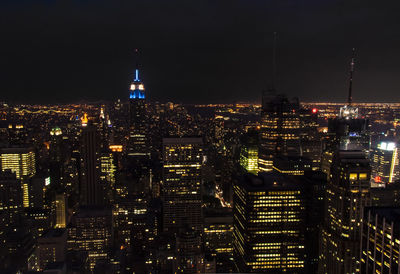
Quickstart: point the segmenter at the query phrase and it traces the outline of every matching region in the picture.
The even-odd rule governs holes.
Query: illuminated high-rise
[[[400,221],[400,211],[399,207],[367,207],[364,212],[362,225],[361,248],[360,257],[361,265],[361,273],[400,273]]]
[[[233,237],[234,259],[238,272],[253,273],[268,272],[272,273],[291,272],[304,272],[306,263],[305,258],[305,208],[304,193],[299,184],[286,175],[275,173],[262,173],[258,176],[247,174],[234,186],[234,202],[233,209],[234,223]]]
[[[200,231],[202,227],[202,197],[201,193],[202,183],[202,179],[201,175],[203,156],[203,145],[202,138],[163,138],[163,184],[162,188],[163,208],[163,217],[164,231],[177,231],[177,229],[187,224],[196,230]]]
[[[258,163],[260,171],[272,171],[273,159],[275,155],[295,156],[300,155],[300,129],[299,106],[299,102],[297,98],[290,100],[284,95],[278,95],[273,92],[269,92],[263,95],[261,118],[260,143],[259,163]]]
[[[65,193],[58,193],[60,194],[56,194],[55,198],[56,214],[56,222],[55,227],[58,228],[64,228],[66,227],[67,219],[67,198]]]
[[[22,183],[23,191],[23,203],[24,207],[29,207],[29,179],[35,175],[36,171],[35,153],[33,148],[0,148],[1,168],[2,171],[9,169],[16,174],[17,179],[21,179]]]
[[[334,154],[326,189],[325,206],[325,221],[321,233],[321,240],[319,270],[320,273],[353,273],[359,270],[360,238],[360,233],[362,218],[364,207],[370,205],[370,168],[369,161],[366,157],[364,151],[339,151]]]
[[[240,160],[240,164],[245,171],[250,173],[257,174],[258,172],[258,154],[259,150],[258,143],[258,132],[254,131],[251,131],[242,136],[241,141]]]
[[[371,181],[372,185],[385,185],[396,182],[400,177],[399,161],[399,157],[397,145],[395,142],[380,142],[373,150],[371,154],[371,169],[372,167],[371,176]]]
[[[149,156],[148,142],[147,137],[147,120],[146,101],[145,88],[143,83],[139,77],[139,71],[137,68],[135,71],[135,78],[130,86],[129,107],[129,111],[130,115],[129,120],[129,124],[130,128],[129,132],[128,153],[129,156]]]

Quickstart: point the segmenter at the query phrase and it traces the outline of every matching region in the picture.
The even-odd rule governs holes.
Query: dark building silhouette
[[[99,152],[100,146],[98,133],[96,127],[90,124],[82,127],[81,146],[81,163],[80,190],[80,204],[84,206],[103,205],[103,198],[102,187],[100,179]]]

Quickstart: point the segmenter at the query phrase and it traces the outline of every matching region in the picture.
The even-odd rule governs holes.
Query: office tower
[[[62,131],[59,127],[55,127],[51,129],[50,134],[49,158],[50,177],[54,184],[59,184],[62,176],[62,169],[63,165],[66,160],[66,156]]]
[[[202,227],[202,198],[201,194],[202,182],[201,174],[203,157],[203,145],[202,138],[163,138],[163,187],[162,191],[163,205],[163,219],[164,231],[175,231],[186,223],[196,230],[200,231]]]
[[[214,118],[214,125],[212,134],[213,139],[213,143],[219,153],[220,153],[223,151],[224,143],[224,117],[219,115],[216,115]]]
[[[23,203],[24,207],[29,207],[29,187],[28,183],[30,178],[34,176],[36,172],[35,153],[33,148],[2,148],[0,151],[1,163],[1,167],[2,171],[9,169],[16,174],[17,179],[21,179],[22,183],[23,191]]]
[[[360,261],[361,261],[361,269],[360,273],[400,273],[400,258],[399,254],[400,248],[400,208],[396,207],[367,207],[364,212],[364,215],[362,225]]]
[[[56,216],[56,222],[55,227],[58,228],[65,228],[67,223],[67,210],[68,206],[67,205],[67,197],[65,193],[59,193],[55,196]]]
[[[102,152],[100,156],[100,179],[104,188],[104,194],[106,198],[106,200],[112,202],[113,200],[113,195],[115,188],[115,177],[116,167],[114,163],[114,155],[110,152]]]
[[[29,203],[30,207],[43,208],[44,204],[45,195],[46,189],[50,184],[50,177],[39,175],[37,174],[31,178],[28,182],[29,196]]]
[[[205,248],[205,254],[215,258],[216,264],[216,271],[220,273],[228,273],[233,271],[233,248],[232,244],[233,234],[233,222],[232,209],[225,207],[226,208],[206,209],[204,213],[204,224],[203,241]]]
[[[321,242],[319,272],[324,273],[351,273],[356,272],[359,268],[359,258],[360,246],[359,241],[363,207],[370,205],[370,168],[369,161],[366,157],[364,151],[337,151],[334,156],[326,189],[325,221],[323,226]]]
[[[130,128],[129,132],[128,155],[131,156],[145,156],[149,157],[150,152],[148,148],[147,131],[147,118],[146,101],[145,90],[143,82],[139,79],[139,71],[137,68],[135,71],[135,78],[132,83],[130,87],[129,106],[130,117],[129,118]]]
[[[83,251],[88,253],[90,265],[90,269],[93,270],[98,260],[108,260],[110,257],[110,251],[112,247],[113,235],[113,219],[111,210],[103,207],[88,207],[86,208],[80,208],[76,214],[72,217],[72,221],[68,226],[68,237],[67,242],[68,250],[79,251]]]
[[[320,170],[322,149],[322,143],[320,134],[318,131],[318,109],[313,108],[311,109],[300,109],[299,113],[300,119],[300,123],[301,127],[300,132],[301,156],[308,159],[312,160],[312,171]]]
[[[186,274],[193,273],[204,273],[204,255],[202,251],[201,244],[201,239],[200,232],[193,229],[189,227],[184,227],[186,228],[181,228],[176,238],[176,259],[174,267],[174,273],[182,273]]]
[[[298,273],[305,270],[305,240],[304,236],[305,224],[305,202],[303,197],[304,193],[299,184],[285,175],[277,173],[260,173],[259,176],[248,174],[244,175],[234,187],[233,222],[234,226],[233,235],[234,259],[238,272],[250,273],[269,272],[273,273],[282,272],[293,272]]]
[[[379,142],[373,150],[371,154],[371,170],[371,186],[384,186],[395,182],[400,178],[399,159],[398,150],[397,146],[395,142]]]
[[[260,141],[259,164],[260,171],[272,171],[273,159],[276,155],[295,156],[300,155],[300,129],[299,106],[299,102],[297,98],[290,100],[284,95],[277,95],[273,92],[269,92],[263,95],[261,118]]]
[[[245,171],[256,175],[258,172],[258,161],[259,143],[258,138],[259,140],[258,132],[253,130],[249,130],[241,139],[240,160],[240,164]]]
[[[80,196],[80,205],[84,206],[99,205],[103,204],[103,191],[100,179],[100,174],[99,151],[100,147],[98,134],[95,126],[89,124],[82,127],[81,138],[81,145],[80,149],[81,153]]]
[[[21,186],[21,181],[16,178],[16,174],[8,170],[0,172],[0,231],[3,233],[0,233],[0,238],[3,238],[4,234],[7,229],[11,230],[21,225],[21,220],[23,213],[22,191]]]
[[[37,253],[39,265],[39,270],[44,270],[49,263],[58,262],[65,262],[66,258],[66,253],[67,233],[66,229],[50,229],[40,237],[37,241]]]

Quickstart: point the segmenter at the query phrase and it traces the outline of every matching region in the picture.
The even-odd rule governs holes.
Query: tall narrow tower
[[[80,200],[81,206],[89,206],[102,205],[103,203],[102,186],[100,182],[99,157],[99,150],[100,146],[98,133],[96,127],[90,124],[86,125],[84,123],[82,127],[81,148],[81,175],[80,196]]]
[[[130,156],[146,156],[150,154],[147,148],[147,126],[146,101],[145,90],[143,82],[139,79],[139,71],[138,67],[135,71],[135,77],[133,81],[130,86],[130,97],[129,95],[130,104],[129,102],[130,115],[129,119],[130,127],[129,137],[128,154]]]

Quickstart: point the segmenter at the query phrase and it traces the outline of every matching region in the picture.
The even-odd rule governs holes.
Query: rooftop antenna
[[[272,91],[275,91],[276,87],[275,84],[276,86],[275,80],[276,82],[276,52],[277,32],[274,32],[273,35],[273,44],[272,61],[272,80],[271,78],[272,86]]]
[[[353,75],[354,71],[355,57],[355,48],[353,48],[352,51],[352,56],[350,66],[350,76],[349,83],[348,100],[348,106],[351,106],[352,102],[352,89]]]
[[[137,48],[136,47],[135,52],[136,65],[135,72],[135,79],[133,80],[137,81],[141,81],[139,79],[139,52]]]

